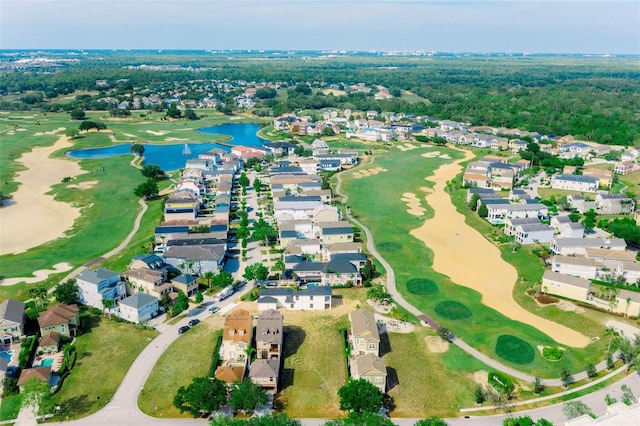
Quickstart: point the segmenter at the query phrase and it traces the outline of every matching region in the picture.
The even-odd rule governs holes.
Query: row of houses
[[[519,174],[524,170],[530,167],[530,162],[526,160],[520,160],[512,164],[508,163],[506,157],[490,156],[486,156],[478,160],[468,164],[463,175],[463,185],[471,187],[484,188],[511,189],[519,178]]]

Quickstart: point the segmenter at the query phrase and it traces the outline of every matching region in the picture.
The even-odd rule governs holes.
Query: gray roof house
[[[273,309],[269,309],[263,311],[257,318],[255,338],[256,342],[256,356],[260,359],[280,359],[282,355],[282,348],[284,332],[283,323],[283,315],[278,311]]]
[[[158,299],[145,293],[137,293],[120,301],[119,306],[118,316],[128,321],[136,323],[144,323],[157,315],[159,308]]]
[[[379,354],[380,338],[379,333],[373,312],[362,308],[348,314],[351,322],[351,333],[350,337],[354,355],[360,355],[369,353],[378,356]]]
[[[258,300],[258,309],[261,311],[269,309],[276,309],[284,307],[288,310],[327,310],[331,309],[332,299],[332,291],[331,287],[325,286],[310,287],[296,291],[290,288],[265,288],[260,290],[260,296]]]
[[[25,305],[24,303],[14,299],[6,299],[0,306],[0,329],[3,333],[0,337],[0,344],[8,345],[10,343],[19,341],[24,335],[24,325]]]

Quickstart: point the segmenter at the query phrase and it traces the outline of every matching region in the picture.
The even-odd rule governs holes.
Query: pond
[[[250,124],[241,123],[237,124],[227,124],[219,126],[199,129],[197,131],[202,133],[230,135],[233,139],[223,144],[213,143],[165,144],[161,145],[155,144],[143,144],[145,149],[144,156],[144,164],[157,164],[163,171],[173,171],[184,167],[186,161],[212,149],[217,148],[230,151],[230,145],[241,145],[253,147],[262,147],[264,142],[269,142],[257,136],[257,132],[261,127],[257,124]],[[129,144],[119,144],[105,147],[80,149],[67,152],[68,156],[74,158],[88,159],[103,158],[131,154]],[[186,145],[189,149],[185,150]]]

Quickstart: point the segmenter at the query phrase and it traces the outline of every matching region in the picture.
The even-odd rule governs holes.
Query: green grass
[[[165,352],[161,355],[138,398],[138,405],[145,414],[157,417],[192,417],[187,413],[180,414],[179,410],[174,407],[172,401],[177,389],[181,386],[188,386],[194,377],[203,377],[208,375],[212,357],[216,342],[217,336],[221,334],[221,329],[212,325],[212,321],[205,321],[181,336],[169,346]]]
[[[97,411],[106,405],[114,394],[134,360],[144,348],[158,333],[152,330],[143,330],[135,328],[131,323],[111,321],[107,318],[93,315],[88,315],[82,318],[85,325],[85,332],[76,338],[76,344],[78,355],[76,363],[71,373],[65,380],[59,392],[54,395],[54,401],[56,405],[60,405],[61,409],[56,419],[60,420],[73,419],[84,417]]]
[[[548,188],[540,188],[540,186],[537,190],[538,194],[542,199],[549,200],[553,195],[557,199],[563,196],[574,195],[583,195],[586,197],[592,196],[591,197],[595,198],[595,193],[586,193],[578,191],[564,190],[560,189]]]
[[[438,286],[433,280],[422,278],[414,278],[407,281],[407,291],[413,294],[420,295],[429,295],[437,293],[439,290]]]
[[[20,410],[22,402],[22,395],[18,394],[19,395],[3,396],[0,402],[0,421],[4,421],[16,419]]]
[[[502,335],[498,337],[496,344],[495,351],[498,356],[512,363],[523,365],[529,364],[535,359],[535,349],[527,342],[515,336],[509,335]]]
[[[451,329],[453,333],[487,355],[495,357],[495,351],[498,335],[513,335],[535,345],[558,346],[555,341],[532,326],[514,321],[483,304],[479,293],[469,288],[457,285],[447,277],[432,270],[433,254],[422,242],[410,236],[410,231],[421,226],[425,218],[433,217],[433,210],[426,204],[425,217],[416,217],[406,213],[406,205],[400,201],[402,192],[420,193],[420,187],[429,186],[428,178],[434,169],[444,162],[451,161],[437,158],[427,158],[420,156],[426,149],[419,148],[406,152],[390,151],[390,155],[377,155],[375,164],[389,171],[360,179],[353,179],[350,172],[342,173],[343,189],[348,195],[351,211],[370,229],[382,254],[395,270],[397,288],[409,302],[426,314],[435,318],[435,306],[442,301],[453,300],[466,306],[473,313],[473,321],[458,321],[442,319],[442,323]],[[513,293],[515,300],[528,310],[539,316],[561,323],[591,336],[599,336],[603,334],[602,317],[561,311],[556,307],[539,307],[524,291],[541,278],[544,268],[538,259],[531,254],[531,248],[522,248],[512,255],[510,245],[499,246],[503,259],[515,266],[521,277],[516,284]],[[591,344],[585,349],[569,349],[565,358],[557,363],[550,363],[537,356],[527,368],[528,372],[545,377],[558,377],[559,368],[566,367],[571,371],[578,371],[587,361],[598,362],[604,355],[602,340]],[[467,223],[485,235],[493,232],[494,228],[468,209],[464,204],[465,189],[452,193],[452,200],[460,212],[466,216]],[[437,284],[439,292],[428,295],[412,294],[408,289],[408,283],[417,278],[431,280]],[[445,147],[438,150],[456,160],[463,154]],[[502,361],[517,369],[519,364]]]
[[[446,300],[439,303],[434,307],[434,311],[441,317],[450,320],[457,320],[470,318],[472,316],[472,312],[464,305],[462,303],[450,300]]]

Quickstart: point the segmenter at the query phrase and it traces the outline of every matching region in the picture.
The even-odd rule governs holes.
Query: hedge
[[[19,365],[20,369],[24,369],[28,367],[27,366],[34,352],[36,346],[37,340],[37,336],[31,336],[26,338],[22,344],[20,353],[19,354]]]
[[[348,343],[347,330],[344,328],[339,328],[339,332],[341,335],[341,342],[343,355],[344,359],[345,373],[345,383],[349,383],[348,382],[350,378],[349,368],[349,364],[350,348]]]
[[[209,372],[209,377],[214,377],[216,368],[217,368],[220,356],[220,353],[219,353],[222,342],[222,335],[220,332],[217,334],[216,341],[217,339],[216,345],[215,345]]]

